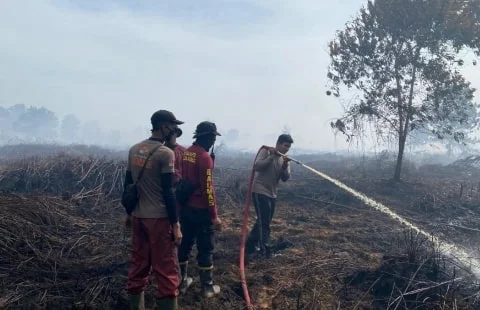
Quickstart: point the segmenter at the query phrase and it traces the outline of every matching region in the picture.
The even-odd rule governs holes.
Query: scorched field
[[[268,259],[252,256],[247,257],[246,272],[249,292],[255,309],[479,309],[477,278],[473,272],[479,266],[461,264],[450,256],[446,256],[428,240],[385,215],[371,208],[341,189],[300,167],[293,165],[292,180],[280,186],[277,211],[273,221],[272,234],[276,244],[274,257]],[[119,202],[125,169],[125,153],[85,147],[48,147],[25,145],[0,149],[0,309],[129,309],[125,289],[129,264],[130,234],[123,226],[124,212]],[[437,165],[419,166],[406,162],[402,183],[389,182],[393,161],[376,158],[358,158],[325,154],[302,156],[296,158],[382,203],[413,224],[445,241],[458,245],[478,258],[480,207],[480,175],[474,158],[443,166]],[[241,224],[248,181],[253,155],[228,155],[219,153],[214,174],[220,213],[227,227],[217,235],[214,276],[223,289],[219,298],[205,301],[200,297],[194,252],[191,262],[191,274],[197,278],[191,290],[180,299],[180,309],[245,309],[238,265]],[[154,309],[155,283],[153,279],[146,297],[147,309]],[[254,220],[253,210],[250,217],[250,228]]]

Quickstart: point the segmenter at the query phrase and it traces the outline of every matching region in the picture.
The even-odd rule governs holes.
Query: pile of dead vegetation
[[[119,214],[121,210],[114,206],[104,206],[95,210],[83,210],[60,199],[54,198],[25,197],[14,195],[3,195],[0,200],[0,281],[0,309],[102,309],[121,308],[121,302],[125,303],[124,290],[126,273],[124,268],[128,263],[128,244],[123,238]],[[88,211],[88,216],[81,215]],[[120,303],[118,307],[112,306]]]
[[[5,162],[0,172],[0,190],[9,192],[22,193],[40,193],[60,196],[78,201],[87,199],[90,201],[94,200],[98,202],[111,198],[116,199],[121,196],[126,166],[126,161],[111,159],[105,157],[79,156],[64,154],[57,154],[49,157],[31,157]]]

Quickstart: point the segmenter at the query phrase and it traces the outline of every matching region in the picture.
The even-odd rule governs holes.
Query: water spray
[[[480,261],[476,258],[470,255],[464,250],[452,244],[442,241],[437,237],[418,227],[394,212],[384,205],[353,189],[340,181],[333,178],[305,164],[298,160],[276,151],[278,155],[282,156],[291,161],[321,177],[346,191],[362,201],[362,202],[378,211],[385,213],[391,218],[397,221],[427,238],[446,255],[456,260],[465,266],[470,266],[470,272],[478,279],[480,279]],[[247,195],[242,225],[240,253],[240,274],[245,301],[248,309],[253,309],[250,298],[246,282],[244,262],[245,260],[245,248],[247,228],[248,224],[249,208],[251,200],[254,171],[252,167],[252,170]],[[262,149],[272,149],[263,145],[258,151],[255,160]]]
[[[441,250],[446,254],[458,260],[463,264],[467,266],[471,266],[471,272],[480,280],[480,261],[462,249],[452,244],[442,241],[437,237],[418,227],[394,212],[384,205],[355,190],[341,182],[321,172],[306,165],[299,161],[284,155],[292,161],[307,169],[348,192],[360,200],[367,205],[377,210],[386,214],[391,218],[396,220],[402,224],[431,240]]]

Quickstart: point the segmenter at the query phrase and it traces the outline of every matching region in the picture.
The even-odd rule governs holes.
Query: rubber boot
[[[130,310],[145,310],[144,293],[143,291],[142,293],[133,295],[132,293],[130,296]]]
[[[264,258],[268,259],[271,258],[272,258],[273,254],[273,249],[272,247],[268,245],[264,245],[263,250],[263,254]]]
[[[157,299],[156,302],[156,310],[177,310],[178,308],[178,298],[176,297],[169,297],[171,298]]]
[[[256,252],[257,251],[257,247],[255,243],[255,242],[251,241],[253,240],[249,238],[250,239],[247,239],[245,246],[245,250],[247,254],[252,254]]]
[[[200,276],[201,284],[203,289],[204,295],[206,298],[210,298],[220,293],[220,286],[216,285],[213,284],[212,270],[200,270]]]
[[[181,294],[185,294],[187,290],[192,283],[194,278],[188,277],[187,271],[188,269],[188,262],[185,263],[181,263],[180,266],[181,278],[181,282],[179,290]]]

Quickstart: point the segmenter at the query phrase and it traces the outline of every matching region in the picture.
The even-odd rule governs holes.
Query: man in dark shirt
[[[198,250],[197,261],[200,272],[200,279],[205,297],[212,297],[220,292],[220,286],[214,285],[212,275],[213,266],[214,232],[215,228],[221,228],[221,221],[217,213],[217,209],[213,179],[213,160],[208,152],[215,142],[217,136],[220,136],[214,123],[208,122],[202,122],[197,126],[194,138],[197,140],[183,153],[182,170],[182,179],[197,187],[182,207],[181,218],[183,239],[179,249],[179,261],[182,277],[180,290],[183,294],[193,280],[187,276],[187,268],[190,253],[195,242]]]
[[[177,309],[177,301],[179,281],[179,274],[176,247],[181,241],[182,235],[176,209],[176,200],[173,189],[174,175],[174,152],[164,145],[166,138],[170,136],[182,122],[177,120],[170,111],[161,110],[154,113],[151,118],[151,123],[153,128],[151,137],[136,144],[129,151],[128,163],[125,181],[125,186],[137,180],[142,167],[146,165],[141,179],[137,185],[139,196],[139,201],[132,213],[127,215],[126,225],[132,226],[132,244],[131,265],[128,275],[127,291],[130,295],[130,309],[145,309],[144,302],[144,293],[152,270],[156,278],[158,286],[157,297],[157,308],[168,310]],[[147,161],[148,154],[152,154]]]

